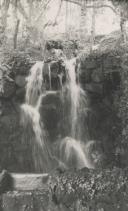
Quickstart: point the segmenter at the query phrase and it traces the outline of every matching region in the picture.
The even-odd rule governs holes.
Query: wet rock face
[[[0,70],[0,96],[6,98],[12,97],[13,94],[14,96],[15,90],[15,85],[14,81],[10,76],[10,70],[8,66],[1,65]]]
[[[15,84],[19,87],[25,87],[26,83],[26,77],[22,75],[17,75],[15,78]]]
[[[48,62],[44,63],[43,73],[43,77],[46,89],[59,90],[62,88],[62,83],[63,85],[66,81],[66,72],[65,68],[64,63],[60,62],[61,61],[58,61],[54,62]]]
[[[61,122],[63,114],[62,107],[62,103],[61,101],[59,92],[55,92],[57,93],[46,94],[48,95],[42,99],[42,103],[40,107],[40,112],[41,118],[44,124],[46,130],[48,131],[51,138],[51,141],[55,141],[53,140],[56,139],[57,134],[59,134],[59,130],[61,126]]]
[[[0,160],[0,168],[6,168],[11,171],[15,171],[24,172],[33,170],[33,166],[31,165],[31,161],[30,150],[28,144],[24,145],[22,141],[24,131],[20,123],[20,105],[25,102],[26,84],[26,77],[28,76],[30,68],[34,63],[31,59],[24,55],[20,55],[12,55],[11,59],[7,63],[9,64],[0,66],[0,151],[1,155]],[[45,127],[48,131],[50,135],[51,140],[54,141],[58,133],[59,129],[59,122],[62,118],[60,117],[62,113],[58,108],[62,108],[61,103],[59,97],[54,97],[50,96],[45,100],[40,109],[41,117],[44,121]],[[62,64],[57,62],[52,64],[50,62],[51,68],[51,80],[52,90],[56,90],[60,89],[60,83],[58,75],[62,75],[62,82],[65,83],[65,77],[64,72],[65,70]],[[46,63],[47,68],[44,71],[44,78],[47,79],[45,84],[43,84],[45,89],[49,90],[49,77],[48,66]]]
[[[12,81],[5,80],[3,86],[3,92],[2,96],[5,98],[9,98],[13,97],[16,91],[16,87],[14,82]]]
[[[5,168],[11,171],[18,171],[20,172],[29,169],[28,165],[24,164],[27,162],[28,164],[27,158],[25,163],[23,158],[27,151],[27,146],[23,146],[22,141],[23,128],[21,127],[20,122],[20,104],[24,102],[25,90],[25,86],[26,82],[25,79],[29,72],[29,70],[32,64],[27,59],[27,57],[23,56],[16,54],[18,55],[13,55],[10,57],[12,58],[7,61],[7,64],[2,64],[0,67],[0,155],[1,153],[0,160],[0,168],[5,169]]]
[[[2,168],[6,167],[13,171],[31,171],[30,168],[31,159],[25,155],[29,152],[28,146],[24,146],[21,139],[23,132],[22,128],[20,125],[20,105],[25,102],[25,94],[26,78],[29,74],[29,70],[33,63],[29,57],[15,55],[8,63],[9,67],[4,65],[0,67],[0,154],[1,152],[0,164]],[[116,125],[117,119],[113,113],[112,109],[113,107],[113,91],[118,87],[120,80],[118,72],[113,72],[110,74],[106,71],[118,69],[119,62],[114,62],[114,59],[106,58],[107,62],[112,62],[109,65],[100,58],[89,59],[82,61],[78,78],[83,88],[89,93],[88,97],[90,102],[89,106],[90,110],[86,121],[84,122],[82,130],[88,127],[88,132],[90,135],[89,140],[99,140],[102,144],[103,149],[109,158],[110,150],[113,154],[114,145],[116,141],[115,135],[118,130],[113,129]],[[63,85],[67,79],[66,76],[65,66],[60,62],[56,61],[55,63],[45,63],[43,73],[43,77],[45,82],[43,85],[46,90],[50,90],[49,71],[49,66],[50,64],[51,76],[51,90],[57,90],[57,94],[48,94],[43,100],[40,109],[41,119],[43,120],[45,129],[48,131],[51,142],[56,140],[59,135],[61,130],[63,138],[69,134],[70,128],[69,120],[70,116],[69,105],[65,105],[68,97],[66,92],[63,103],[61,97],[58,93],[61,89],[59,76],[63,76],[61,77]],[[76,68],[76,73],[78,73],[79,59]],[[63,106],[64,108],[64,114],[68,114],[63,116]],[[24,161],[24,157],[26,157],[26,162]]]
[[[103,94],[106,95],[109,91],[110,90],[112,91],[116,89],[120,84],[120,76],[121,64],[121,60],[120,56],[115,56],[107,54],[108,55],[103,55],[98,57],[96,56],[92,56],[94,57],[89,56],[84,58],[79,58],[80,62],[80,69],[79,74],[80,82],[87,91],[94,93],[98,93],[99,95]]]
[[[114,158],[114,153],[117,137],[120,132],[119,127],[119,123],[120,121],[117,115],[114,105],[114,93],[120,89],[120,85],[121,79],[120,75],[121,65],[121,57],[116,55],[109,55],[109,53],[101,56],[95,55],[91,56],[87,56],[79,58],[80,61],[79,80],[82,86],[88,93],[90,103],[89,107],[90,109],[88,113],[88,117],[87,121],[91,141],[92,140],[99,140],[102,144],[102,146],[106,159],[105,163],[109,163],[113,162]]]
[[[13,104],[13,102],[5,100],[3,100],[2,103],[0,121],[0,155],[1,153],[0,160],[0,168],[5,169],[5,168],[11,171],[19,171],[23,170],[23,154],[24,154],[26,150],[25,147],[23,148],[21,140],[22,135],[23,131],[20,125],[20,111],[19,105],[17,105]],[[22,151],[25,150],[24,152]]]

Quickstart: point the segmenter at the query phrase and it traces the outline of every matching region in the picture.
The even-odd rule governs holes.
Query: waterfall
[[[43,62],[39,61],[40,62],[36,62],[36,64],[32,66],[31,70],[30,68],[30,73],[26,80],[27,80],[26,93],[26,104],[28,104],[34,106],[36,105],[40,95],[41,95],[42,91],[42,79],[43,75],[42,72],[44,64]]]
[[[68,88],[70,95],[69,93],[70,99],[71,108],[70,106],[71,125],[71,137],[79,139],[80,137],[81,139],[81,132],[83,125],[82,127],[81,117],[85,117],[87,114],[87,97],[85,91],[79,86],[81,85],[77,83],[76,78],[76,69],[75,71],[76,63],[76,58],[73,58],[73,59],[66,61],[66,67],[69,80],[68,83]]]
[[[63,89],[62,92],[65,91],[62,94],[63,101],[68,100],[69,108],[70,106],[69,112],[69,116],[68,121],[70,121],[70,137],[67,137],[61,140],[59,152],[60,152],[60,158],[65,164],[68,168],[76,167],[74,168],[79,169],[80,169],[84,167],[90,168],[94,168],[94,167],[89,158],[89,150],[88,150],[90,142],[85,143],[86,140],[88,135],[85,132],[87,132],[85,128],[85,120],[87,117],[88,106],[88,102],[86,92],[82,89],[80,85],[77,81],[76,70],[76,58],[73,58],[73,59],[65,61],[68,81],[67,82],[66,89]],[[83,137],[83,131],[84,131],[84,141],[82,141]],[[65,98],[65,95],[69,97]],[[68,114],[64,115],[65,116]]]
[[[83,130],[85,130],[85,126],[82,119],[85,119],[87,112],[87,98],[86,94],[80,86],[80,85],[76,80],[76,74],[75,70],[76,64],[76,58],[73,59],[65,61],[65,66],[67,73],[67,79],[66,92],[64,91],[64,87],[62,83],[62,79],[60,76],[60,85],[61,83],[60,95],[61,99],[69,106],[69,116],[68,120],[70,123],[70,134],[65,134],[65,136],[70,135],[71,137],[66,138],[62,139],[59,143],[59,148],[57,153],[53,150],[53,146],[54,147],[48,138],[46,131],[43,124],[43,121],[40,117],[40,111],[41,105],[43,101],[47,95],[56,95],[58,92],[50,90],[43,92],[42,88],[43,82],[43,72],[44,62],[38,62],[30,69],[30,73],[27,79],[26,91],[25,104],[21,105],[21,122],[24,128],[24,139],[29,145],[31,149],[32,159],[33,159],[36,172],[48,172],[59,165],[63,165],[69,167],[67,168],[74,167],[78,169],[85,167],[93,168],[89,161],[87,152],[86,148],[86,144],[83,143],[81,139]],[[62,110],[66,111],[65,104]],[[58,132],[62,135],[63,130]],[[67,115],[65,112],[62,116]],[[68,95],[68,99],[64,96]],[[51,75],[49,75],[50,79],[51,81]],[[58,158],[58,151],[60,155]],[[67,125],[64,126],[68,129]]]
[[[43,123],[40,119],[39,107],[40,107],[42,96],[42,88],[43,76],[42,72],[44,63],[42,62],[36,62],[36,64],[30,69],[30,73],[28,77],[27,76],[26,94],[26,98],[25,104],[21,105],[21,122],[24,127],[25,131],[27,135],[27,143],[29,140],[29,144],[32,149],[32,156],[34,160],[35,168],[36,171],[43,171],[47,172],[50,167],[49,156],[49,151],[47,143],[48,141],[46,132],[44,128]]]
[[[72,168],[80,169],[85,167],[90,168],[94,168],[94,167],[91,163],[88,158],[88,152],[87,154],[86,144],[85,144],[80,141],[78,141],[70,137],[67,137],[63,139],[60,145],[60,157],[63,162],[64,162],[67,167]]]

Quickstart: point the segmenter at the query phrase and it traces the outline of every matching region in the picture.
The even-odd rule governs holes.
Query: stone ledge
[[[49,202],[49,192],[47,184],[47,181],[49,177],[48,174],[18,174],[12,173],[11,176],[13,180],[13,190],[7,192],[2,195],[1,207],[2,211],[39,211],[48,210]]]
[[[25,190],[26,191],[41,190],[45,188],[46,187],[45,183],[45,179],[47,181],[48,176],[49,178],[48,174],[12,174],[13,180],[14,180],[14,184],[13,188],[14,190],[23,191]]]

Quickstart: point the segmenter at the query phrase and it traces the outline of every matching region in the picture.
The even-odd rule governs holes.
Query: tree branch
[[[105,7],[111,9],[116,15],[117,13],[117,12],[114,7],[113,7],[109,5],[104,5],[106,4],[102,5],[96,6],[91,5],[87,5],[86,8],[94,8],[95,7],[97,9],[104,8]],[[82,6],[82,2],[81,1],[71,0],[63,0],[65,1],[76,4],[80,6]]]
[[[38,16],[35,20],[34,22],[37,23],[39,19],[40,19],[44,12],[44,9],[45,11],[47,7],[51,0],[48,0],[46,4],[44,5],[42,10]]]
[[[17,5],[19,11],[23,16],[26,20],[28,20],[28,16],[20,1],[19,2],[18,0]],[[12,5],[14,3],[13,1]]]
[[[18,48],[17,47],[17,39],[19,28],[20,20],[17,20],[16,27],[15,27],[14,40],[14,49]]]
[[[55,24],[56,24],[58,16],[59,16],[61,9],[63,0],[60,0],[60,3],[59,8],[57,14],[55,18]]]
[[[3,27],[3,31],[5,31],[7,23],[7,15],[9,8],[10,4],[10,0],[4,0],[1,8],[2,11],[0,12],[2,13],[1,22]]]

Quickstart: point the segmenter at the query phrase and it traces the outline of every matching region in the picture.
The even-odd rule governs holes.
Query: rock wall
[[[24,102],[25,88],[26,81],[25,80],[26,76],[28,75],[29,69],[32,66],[30,58],[26,55],[21,53],[21,54],[14,53],[14,54],[8,56],[8,58],[5,63],[0,66],[0,83],[1,87],[0,92],[0,155],[1,153],[0,160],[0,169],[5,169],[5,168],[11,171],[27,171],[29,167],[29,165],[27,165],[27,161],[23,162],[23,157],[26,155],[27,147],[22,145],[22,140],[21,139],[23,131],[21,126],[20,123],[20,104]]]
[[[127,166],[128,160],[128,125],[127,127],[128,119],[128,115],[127,117],[128,111],[128,91],[128,53],[127,46],[124,47],[126,47],[124,56],[123,54],[122,57],[122,63],[121,80],[121,88],[119,92],[116,96],[117,97],[116,101],[116,105],[118,109],[118,114],[120,118],[120,124],[121,132],[119,138],[119,142],[117,150],[117,155],[118,153],[121,157],[120,162],[121,162],[121,166]]]
[[[120,88],[120,72],[122,71],[121,62],[121,58],[120,53],[116,54],[110,52],[106,54],[99,54],[95,53],[92,55],[83,55],[80,57],[81,63],[81,68],[79,80],[83,87],[87,92],[89,97],[90,103],[90,109],[88,117],[88,125],[90,137],[91,140],[97,140],[102,146],[106,159],[105,163],[112,163],[115,158],[115,148],[117,144],[117,137],[121,131],[120,124],[120,120],[117,114],[117,111],[115,107],[115,94]]]
[[[24,101],[25,94],[26,76],[28,75],[30,67],[35,63],[29,56],[24,53],[15,53],[13,56],[12,54],[6,63],[7,64],[0,67],[0,136],[0,165],[1,169],[5,168],[11,171],[18,172],[29,172],[33,171],[33,166],[32,168],[31,161],[30,150],[28,146],[23,144],[22,141],[23,128],[20,124],[20,106]],[[113,97],[115,90],[117,90],[119,86],[120,78],[121,65],[120,64],[120,55],[112,55],[109,53],[106,55],[101,55],[99,56],[96,54],[92,56],[87,56],[81,59],[81,65],[79,79],[81,84],[88,94],[88,96],[90,103],[90,110],[87,121],[90,139],[98,140],[101,144],[104,152],[107,157],[106,162],[110,159],[110,163],[113,159],[114,156],[109,156],[110,151],[112,155],[114,155],[116,137],[119,130],[118,125],[118,118],[114,109]],[[61,105],[60,99],[57,98],[49,101],[47,97],[46,102],[42,105],[41,109],[43,109],[45,126],[49,132],[50,136],[55,140],[59,134],[59,123],[61,118],[61,114],[62,110],[58,111],[58,105]],[[53,131],[53,124],[55,129]],[[52,122],[51,119],[51,114],[52,116]],[[56,83],[55,88],[56,90]]]

